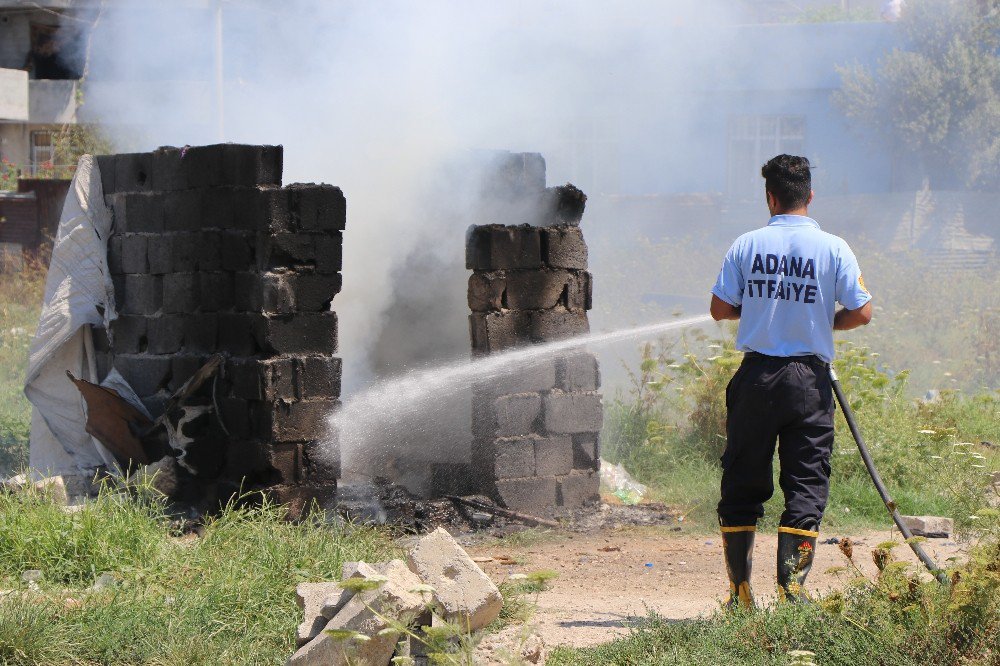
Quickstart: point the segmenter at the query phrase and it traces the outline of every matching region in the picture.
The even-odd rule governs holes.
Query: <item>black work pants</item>
[[[834,438],[832,386],[826,364],[814,357],[797,357],[785,358],[748,354],[727,387],[727,444],[722,460],[723,473],[718,514],[723,525],[738,526],[755,525],[764,512],[763,504],[773,495],[772,462],[776,441],[778,445],[780,471],[779,482],[786,499],[780,525],[787,527],[817,531],[828,500],[830,460]]]

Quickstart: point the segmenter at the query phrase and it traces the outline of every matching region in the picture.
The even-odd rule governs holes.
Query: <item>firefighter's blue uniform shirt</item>
[[[737,349],[782,357],[815,354],[829,363],[834,357],[833,328],[836,302],[851,310],[862,307],[872,298],[865,287],[856,257],[844,240],[821,230],[817,222],[809,217],[793,215],[773,216],[768,225],[740,236],[728,252],[712,293],[729,304],[742,307],[737,338]]]

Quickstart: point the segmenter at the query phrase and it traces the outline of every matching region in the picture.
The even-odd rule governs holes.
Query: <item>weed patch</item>
[[[293,641],[300,614],[295,601],[294,586],[302,581],[339,580],[342,562],[350,560],[383,561],[397,555],[384,532],[350,525],[324,525],[316,521],[294,524],[283,521],[281,508],[270,505],[255,509],[229,508],[205,525],[201,538],[179,537],[158,501],[106,492],[77,513],[66,513],[42,495],[0,496],[0,588],[14,591],[0,599],[0,663],[23,664],[249,664],[282,663],[294,649]],[[25,569],[41,569],[44,575],[40,592],[29,592],[19,580]],[[119,584],[100,591],[91,589],[96,574],[112,572]]]

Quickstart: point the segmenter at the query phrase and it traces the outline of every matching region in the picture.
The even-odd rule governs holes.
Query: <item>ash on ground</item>
[[[641,526],[679,527],[682,518],[677,510],[662,503],[646,503],[631,505],[597,502],[573,508],[553,507],[543,515],[515,517],[486,496],[472,495],[454,499],[444,498],[426,499],[415,496],[402,487],[382,479],[376,479],[372,482],[343,484],[338,489],[338,513],[344,518],[354,522],[392,526],[402,533],[422,534],[443,526],[453,534],[469,533],[500,537],[528,529],[540,527],[575,532],[589,532],[594,530]]]

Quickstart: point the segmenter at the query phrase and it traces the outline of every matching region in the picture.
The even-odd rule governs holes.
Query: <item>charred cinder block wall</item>
[[[598,496],[599,447],[598,434],[603,423],[597,359],[591,354],[577,350],[520,366],[499,378],[485,378],[473,388],[473,469],[483,477],[482,490],[511,508],[540,512],[554,506],[576,507]],[[587,247],[578,225],[582,202],[576,215],[565,212],[584,195],[569,185],[540,193],[541,200],[552,199],[539,222],[550,226],[474,226],[470,231],[467,247],[467,266],[474,271],[469,282],[470,325],[473,355],[489,355],[522,345],[543,343],[588,333],[587,310],[591,308],[591,276],[587,269]]]
[[[98,157],[106,200],[114,215],[113,235],[109,238],[109,262],[119,314],[101,351],[102,375],[112,366],[130,383],[154,418],[162,414],[167,398],[216,352],[226,355],[222,376],[200,400],[219,411],[217,424],[209,424],[197,444],[200,450],[183,455],[178,473],[187,478],[187,493],[214,495],[221,499],[240,489],[266,488],[295,513],[313,498],[323,501],[334,499],[340,458],[327,448],[320,456],[320,441],[331,447],[326,419],[339,403],[342,361],[334,356],[337,349],[337,316],[329,307],[341,288],[342,234],[346,220],[346,200],[340,189],[329,185],[295,184],[281,188],[282,147],[226,144],[181,149],[165,147],[152,152]]]

